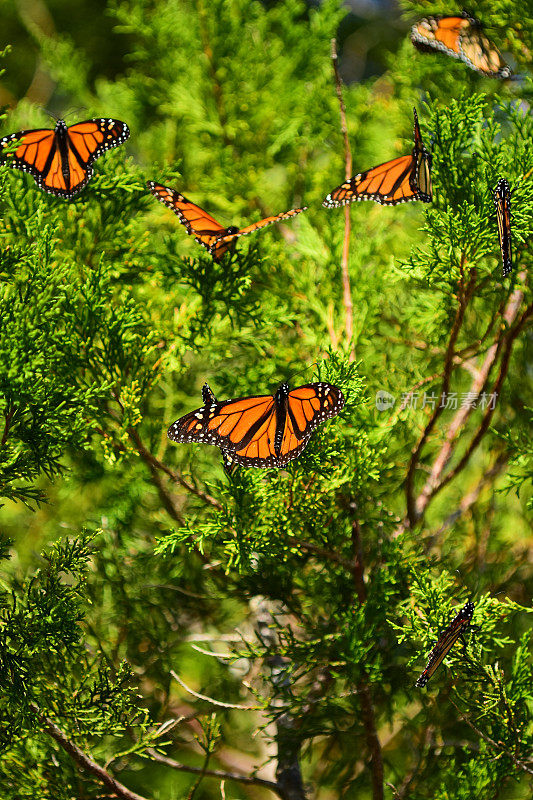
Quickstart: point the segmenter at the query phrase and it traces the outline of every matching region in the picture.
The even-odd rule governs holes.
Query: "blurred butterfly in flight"
[[[415,47],[422,52],[441,51],[464,62],[472,69],[485,76],[504,79],[511,77],[511,70],[503,60],[501,55],[495,45],[490,42],[482,32],[482,24],[464,10],[461,15],[447,16],[432,16],[421,20],[412,27],[411,34],[411,39]]]
[[[329,383],[318,382],[309,384],[290,390],[287,383],[282,383],[275,395],[253,396],[218,402],[207,385],[202,392],[205,405],[183,416],[169,427],[168,436],[171,440],[181,443],[194,442],[214,445],[221,449],[225,463],[231,468],[233,464],[251,467],[267,468],[272,467],[281,468],[302,453],[317,425],[339,413],[346,403],[341,390]]]
[[[196,242],[204,246],[217,263],[239,236],[247,235],[267,226],[295,216],[306,210],[307,207],[292,209],[264,219],[241,228],[235,226],[225,227],[205,211],[175,190],[149,180],[147,187],[156,198],[174,212],[189,234],[194,236]]]
[[[424,687],[440,665],[455,643],[460,638],[464,632],[470,628],[474,610],[474,604],[470,601],[468,601],[448,626],[441,634],[429,655],[426,667],[415,683],[415,687]]]
[[[416,111],[414,108],[414,147],[411,154],[398,157],[356,175],[333,190],[323,201],[323,206],[331,208],[342,206],[355,201],[370,200],[386,205],[392,205],[413,201],[432,202],[431,167],[431,156],[423,143]]]
[[[130,134],[128,126],[119,120],[108,118],[99,118],[84,121],[67,127],[64,120],[58,120],[54,129],[34,129],[22,130],[4,137],[0,141],[0,161],[32,175],[38,186],[46,192],[70,200],[84,188],[91,179],[93,172],[92,163],[108,150],[125,142]],[[6,152],[16,141],[20,142],[12,155]]]
[[[506,277],[512,270],[512,252],[511,229],[511,193],[507,180],[500,178],[493,192],[493,201],[496,208],[500,247],[502,257],[503,277]]]
[[[289,211],[285,211],[272,217],[266,217],[258,222],[253,222],[243,228],[238,228],[232,225],[227,229],[208,213],[175,190],[149,180],[147,186],[154,196],[162,203],[173,211],[181,223],[202,247],[213,257],[214,261],[219,261],[225,253],[239,236],[245,236],[282,220],[291,218],[307,210],[307,205],[302,208],[293,208]]]

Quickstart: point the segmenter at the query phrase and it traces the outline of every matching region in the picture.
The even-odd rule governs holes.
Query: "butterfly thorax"
[[[234,235],[238,233],[240,229],[236,226],[230,226],[224,231],[224,235]]]
[[[68,128],[64,120],[60,119],[56,122],[55,133],[60,154],[61,160],[61,169],[66,184],[70,189],[70,176],[68,150]]]

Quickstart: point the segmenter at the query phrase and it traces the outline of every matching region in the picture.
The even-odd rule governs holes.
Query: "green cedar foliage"
[[[73,42],[70,29],[53,36],[30,24],[44,70],[60,87],[51,99],[53,111],[84,105],[76,120],[100,114],[126,120],[133,134],[127,144],[99,159],[90,185],[70,204],[39,191],[30,177],[0,166],[0,482],[2,525],[0,620],[0,781],[4,798],[95,798],[113,790],[78,754],[83,753],[129,790],[147,798],[267,797],[304,800],[305,784],[316,798],[525,798],[530,796],[532,671],[528,610],[532,581],[527,535],[531,506],[531,255],[527,245],[533,225],[532,85],[526,62],[533,45],[526,15],[506,0],[475,5],[490,38],[516,63],[519,80],[504,83],[484,78],[442,54],[419,54],[404,34],[385,74],[343,87],[355,173],[412,149],[412,106],[418,109],[425,143],[433,154],[434,201],[387,208],[369,202],[352,205],[349,266],[354,333],[348,342],[341,273],[345,212],[323,209],[320,201],[344,176],[343,145],[329,47],[345,12],[337,0],[310,7],[297,0],[261,4],[255,0],[110,2],[100,22],[127,52],[122,72],[110,81]],[[205,379],[219,398],[273,391],[282,379],[296,385],[320,378],[341,386],[348,402],[339,417],[318,428],[305,452],[284,471],[237,468],[228,478],[215,447],[169,444],[165,430],[175,418],[199,405]],[[176,187],[226,224],[240,224],[306,203],[309,212],[243,240],[217,265],[144,188],[150,178]],[[474,631],[454,647],[425,690],[413,688],[435,639],[469,596],[475,600]],[[514,272],[503,281],[492,192],[500,175],[512,185]],[[39,108],[23,99],[2,122],[2,133],[51,123]],[[403,32],[420,14],[419,3],[404,2]],[[374,398],[379,390],[394,395],[394,407],[379,412]],[[156,762],[164,752],[180,770]],[[458,401],[440,409],[441,392]],[[423,13],[446,13],[449,9],[424,5]],[[252,783],[226,777],[240,771]]]

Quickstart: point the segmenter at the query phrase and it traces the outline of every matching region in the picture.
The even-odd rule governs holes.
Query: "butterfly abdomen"
[[[277,416],[277,421],[274,442],[274,450],[277,457],[280,457],[284,433],[288,407],[289,385],[285,382],[280,385],[275,396],[275,401]]]

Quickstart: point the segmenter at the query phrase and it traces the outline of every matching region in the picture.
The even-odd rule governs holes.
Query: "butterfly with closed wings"
[[[458,613],[452,621],[441,634],[429,655],[426,667],[415,683],[415,687],[424,687],[427,683],[455,643],[471,625],[474,609],[474,602],[468,601]]]
[[[401,203],[414,201],[431,202],[432,198],[431,169],[431,155],[427,150],[422,140],[417,114],[414,108],[414,147],[410,155],[404,155],[379,165],[356,175],[339,186],[329,193],[323,202],[323,206],[330,208],[342,206],[355,201],[372,200],[384,205],[395,205]]]
[[[33,176],[38,186],[44,191],[69,200],[79,193],[89,182],[93,174],[92,163],[108,150],[125,142],[130,134],[128,126],[122,121],[109,118],[99,118],[84,121],[67,127],[65,120],[58,120],[54,129],[40,129],[22,130],[4,137],[0,141],[0,161],[28,173]],[[20,142],[12,155],[5,151],[16,142]]]
[[[419,51],[424,52],[440,51],[467,64],[470,68],[485,76],[503,79],[511,77],[511,69],[503,60],[499,51],[487,38],[482,32],[482,23],[464,10],[461,15],[445,16],[433,16],[421,20],[412,27],[411,34],[411,40],[413,44]]]
[[[506,179],[500,178],[493,192],[493,201],[496,208],[500,247],[502,258],[502,272],[504,278],[512,272],[512,251],[511,228],[511,194],[509,185]]]
[[[211,391],[203,392],[204,406],[185,415],[172,424],[168,430],[168,438],[180,443],[202,443],[216,446],[234,463],[248,467],[281,468],[301,454],[308,443],[312,433],[322,422],[337,415],[346,402],[340,389],[326,382],[318,382],[301,386],[289,391],[288,383],[281,383],[275,395],[253,396],[218,402]]]
[[[197,243],[204,246],[217,263],[239,236],[247,235],[267,226],[295,216],[306,210],[307,207],[292,209],[264,219],[241,228],[235,226],[225,227],[200,207],[175,190],[149,180],[147,187],[156,198],[175,213],[186,229],[188,234],[193,235]]]

